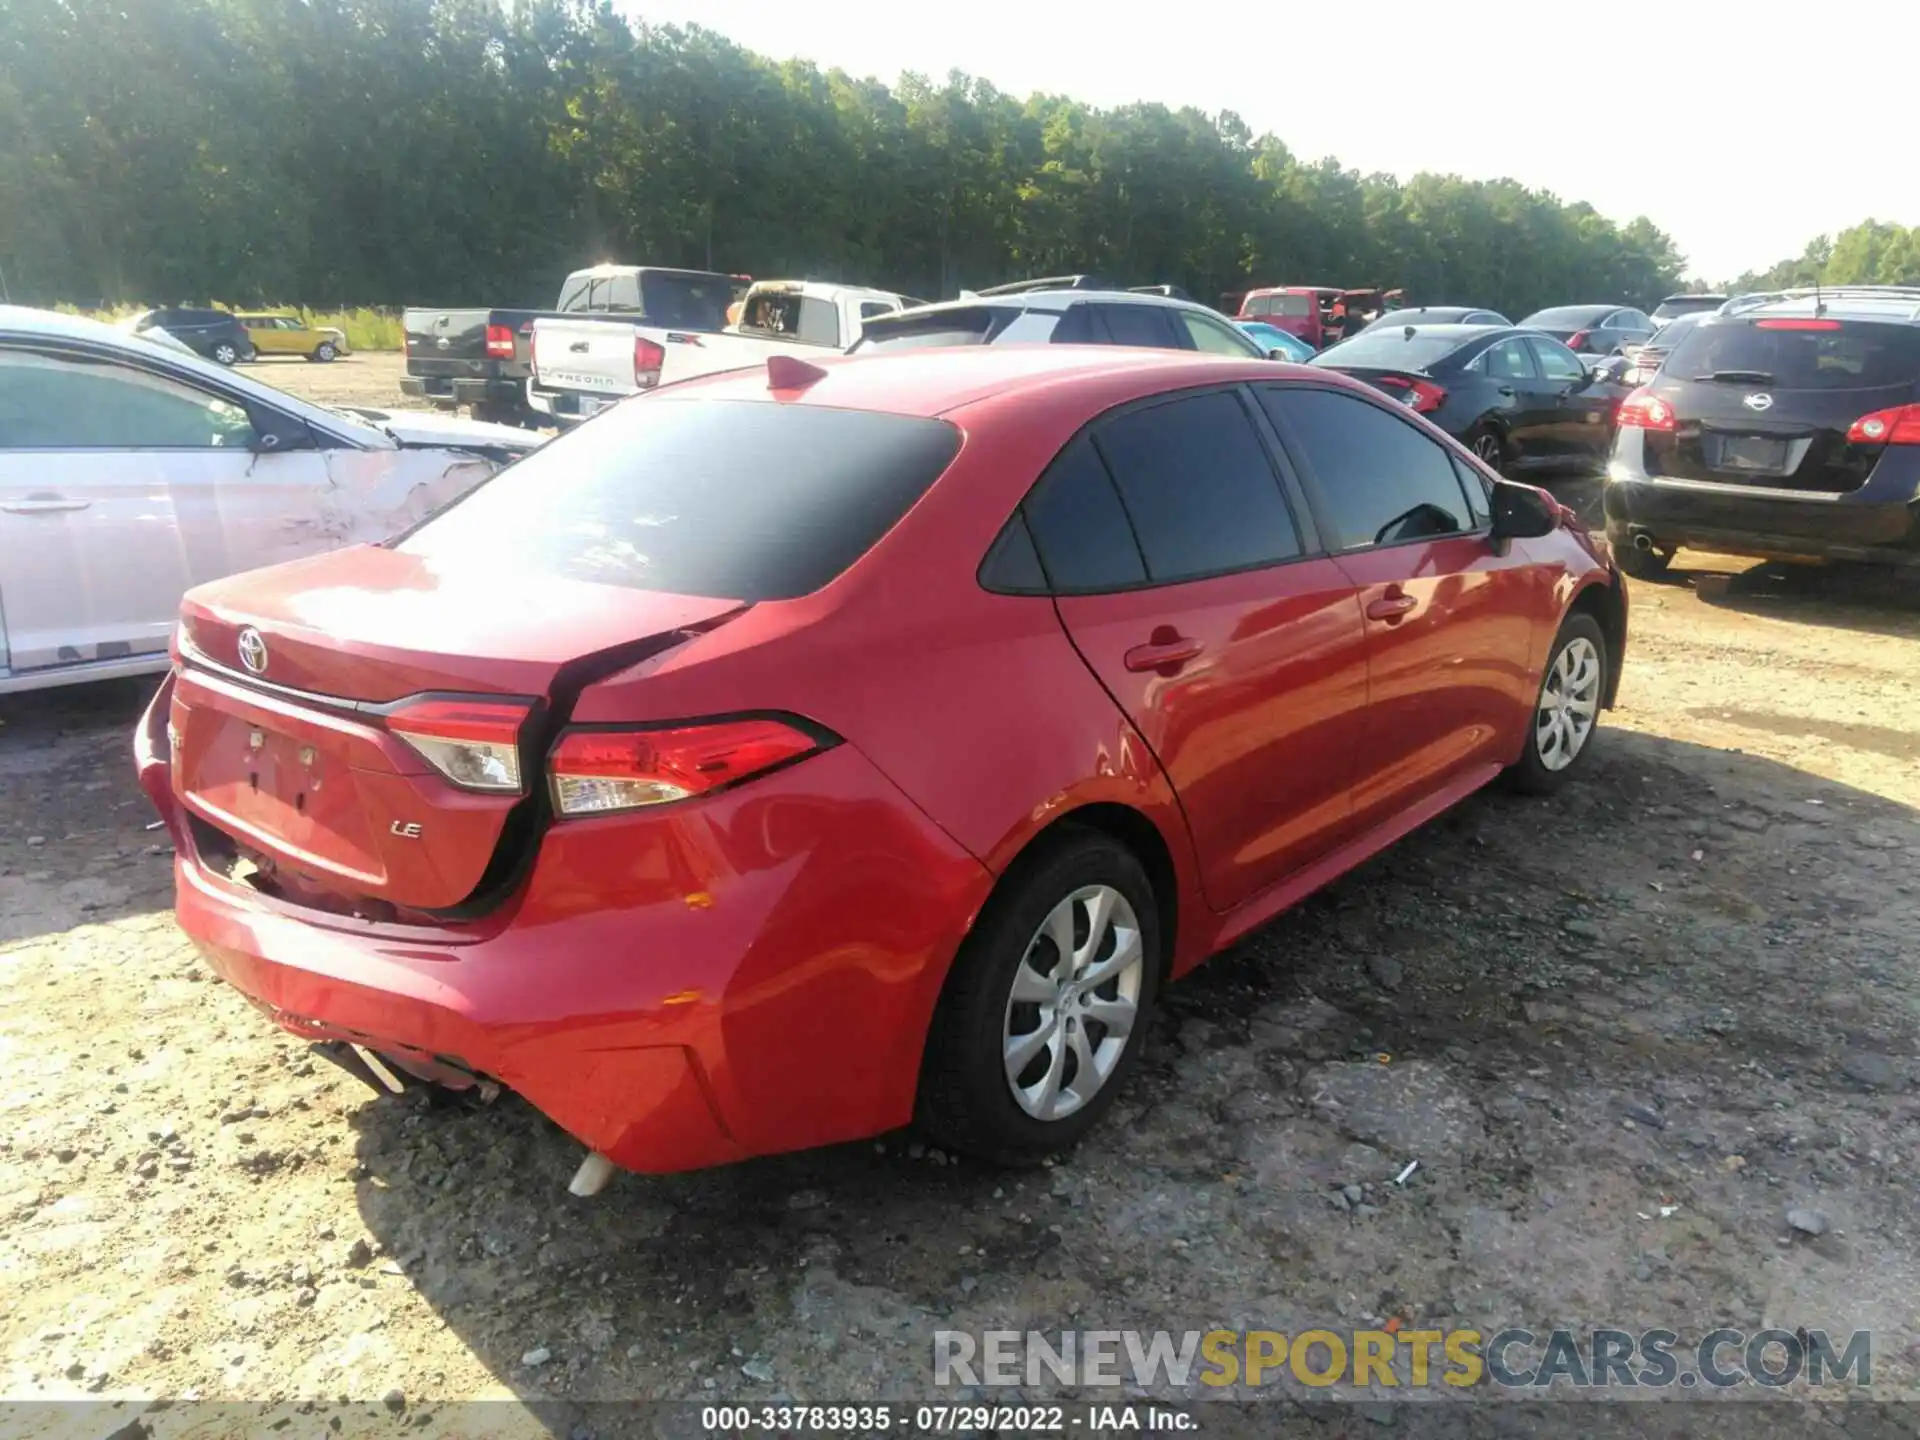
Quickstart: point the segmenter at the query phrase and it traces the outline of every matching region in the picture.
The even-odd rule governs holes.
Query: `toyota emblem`
[[[267,645],[261,634],[251,626],[240,630],[237,643],[238,654],[242,664],[247,671],[256,675],[264,674],[268,666],[269,656]]]
[[[1769,409],[1773,403],[1773,397],[1766,393],[1753,393],[1745,396],[1743,402],[1748,408],[1757,412],[1763,412]]]

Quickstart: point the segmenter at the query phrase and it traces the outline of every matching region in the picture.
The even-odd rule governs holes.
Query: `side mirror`
[[[1281,347],[1273,347],[1267,351],[1267,359],[1275,361],[1286,361],[1289,357],[1287,350]]]
[[[1494,484],[1491,497],[1492,522],[1491,535],[1496,540],[1540,537],[1551,533],[1560,525],[1557,507],[1550,498],[1532,487],[1500,480]]]

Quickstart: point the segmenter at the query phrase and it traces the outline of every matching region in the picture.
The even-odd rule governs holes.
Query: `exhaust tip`
[[[1646,532],[1638,532],[1632,538],[1632,545],[1635,550],[1645,553],[1651,553],[1655,547],[1651,538]]]
[[[592,1152],[584,1159],[570,1181],[568,1188],[570,1194],[582,1198],[596,1196],[607,1184],[616,1172],[616,1168],[612,1161],[598,1152]]]

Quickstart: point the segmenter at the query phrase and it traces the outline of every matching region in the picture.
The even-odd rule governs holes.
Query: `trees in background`
[[[1644,218],[1620,227],[1590,209],[1513,183],[1424,174],[1405,182],[1296,158],[1277,137],[1253,135],[1238,117],[1144,103],[1101,111],[1056,94],[1017,99],[976,78],[907,76],[892,87],[800,62],[773,63],[703,29],[630,23],[601,0],[0,0],[0,268],[15,300],[176,302],[192,298],[313,303],[550,303],[566,271],[605,259],[875,283],[930,298],[1021,276],[1091,270],[1130,283],[1176,282],[1207,301],[1251,283],[1402,284],[1415,299],[1494,305],[1516,316],[1553,301],[1656,301],[1683,269],[1670,240]]]
[[[1910,229],[1869,219],[1833,237],[1821,236],[1812,241],[1800,257],[1782,261],[1764,272],[1751,272],[1740,277],[1733,287],[1736,291],[1776,289],[1817,284],[1896,284],[1920,286],[1920,225]]]

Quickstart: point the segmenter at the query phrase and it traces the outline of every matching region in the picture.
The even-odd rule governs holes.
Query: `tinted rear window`
[[[825,586],[882,537],[943,472],[959,448],[959,432],[941,420],[799,405],[646,397],[629,401],[535,451],[406,538],[400,549],[510,573],[537,573],[675,594],[754,601],[794,598]]]
[[[641,309],[648,322],[663,327],[715,333],[724,328],[728,309],[735,298],[737,284],[729,276],[643,271],[640,277]]]
[[[1615,313],[1616,307],[1572,306],[1542,310],[1527,317],[1519,323],[1523,328],[1554,329],[1579,329],[1597,325],[1609,314]]]
[[[1662,375],[1670,379],[1694,379],[1720,372],[1740,373],[1742,383],[1762,383],[1782,389],[1861,389],[1920,384],[1920,326],[1839,321],[1840,329],[1819,331],[1762,329],[1752,321],[1699,323],[1681,337],[1663,364]]]
[[[1440,361],[1460,347],[1463,342],[1456,336],[1437,337],[1430,331],[1416,327],[1411,338],[1406,335],[1406,327],[1362,333],[1319,354],[1309,363],[1329,367],[1376,367],[1402,369],[1424,369]]]
[[[898,316],[880,317],[866,323],[861,336],[849,353],[861,353],[935,347],[985,344],[1019,312],[1001,307],[980,306],[958,308],[925,314],[906,313]]]

